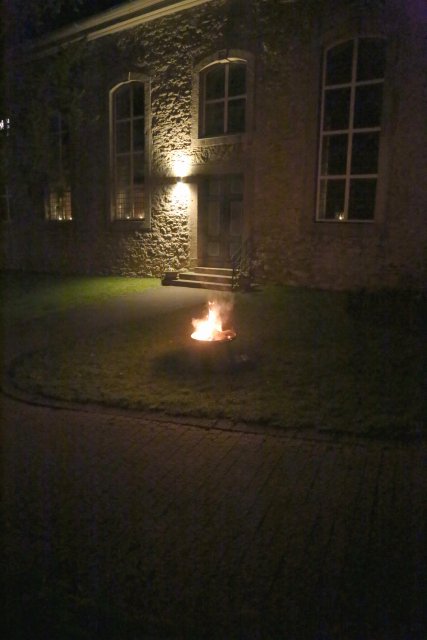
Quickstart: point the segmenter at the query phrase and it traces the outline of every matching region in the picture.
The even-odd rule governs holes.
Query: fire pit
[[[230,348],[226,349],[226,360],[224,361],[224,353],[222,349],[218,350],[214,345],[229,344],[231,348],[232,341],[238,336],[233,329],[223,329],[223,322],[230,312],[230,304],[212,301],[208,303],[208,316],[202,319],[193,319],[192,323],[194,330],[191,335],[191,339],[198,344],[199,363],[203,368],[216,369],[223,369],[225,365],[228,367],[234,364],[233,354]]]
[[[198,337],[196,331],[191,334],[191,339],[201,342],[206,342],[213,343],[211,342],[219,343],[230,342],[236,338],[236,332],[232,330],[226,330],[222,331],[218,331],[208,338],[202,338]]]
[[[192,323],[194,328],[195,329],[191,335],[191,339],[203,342],[228,342],[234,340],[236,337],[236,333],[234,330],[230,329],[223,330],[222,325],[222,308],[220,304],[215,302],[208,302],[208,316],[204,319],[193,319]]]

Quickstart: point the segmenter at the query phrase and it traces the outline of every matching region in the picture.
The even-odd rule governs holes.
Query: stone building
[[[8,102],[0,135],[8,148],[7,177],[3,180],[2,231],[2,261],[5,268],[54,272],[161,276],[165,271],[200,266],[225,267],[238,255],[260,280],[332,288],[425,287],[427,271],[426,180],[426,5],[420,0],[134,0],[57,31],[9,54]]]

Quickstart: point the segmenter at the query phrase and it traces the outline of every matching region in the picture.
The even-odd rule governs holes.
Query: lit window
[[[45,201],[45,215],[47,220],[60,222],[72,220],[71,191],[68,178],[69,172],[69,154],[70,150],[69,139],[69,132],[66,120],[61,113],[57,112],[51,117],[50,128],[51,162],[49,185],[46,190]]]
[[[247,98],[246,79],[246,63],[242,61],[224,61],[209,66],[201,71],[201,100],[200,137],[207,137],[221,136],[225,135],[243,133],[246,127],[246,102]]]
[[[72,220],[71,197],[71,193],[70,189],[66,189],[59,187],[56,188],[52,187],[48,189],[45,202],[46,218],[53,221],[68,221]]]
[[[128,82],[115,89],[112,95],[112,162],[113,184],[113,218],[117,220],[142,220],[146,219],[144,203],[145,161],[145,95],[144,84],[140,82]]]
[[[377,180],[385,63],[385,41],[378,38],[359,38],[334,46],[326,51],[323,72],[322,107],[320,139],[317,213],[317,220],[358,221],[374,219]]]

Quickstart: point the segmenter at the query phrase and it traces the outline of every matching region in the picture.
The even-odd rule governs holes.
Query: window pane
[[[366,220],[373,219],[374,215],[376,187],[376,179],[359,179],[352,179],[350,185],[349,209],[348,216],[349,220]]]
[[[134,154],[133,161],[133,168],[134,172],[133,179],[134,184],[142,184],[144,181],[145,170],[144,153],[138,153]]]
[[[358,60],[357,69],[357,80],[359,81],[377,79],[381,79],[384,77],[385,69],[385,42],[383,39],[363,38],[359,40]]]
[[[144,188],[141,184],[134,188],[133,193],[133,205],[132,216],[133,218],[142,219],[144,218]]]
[[[130,122],[120,122],[116,124],[116,152],[121,153],[130,151]]]
[[[126,155],[124,156],[118,156],[116,159],[116,184],[123,186],[129,186],[131,182],[130,169],[130,156]]]
[[[239,63],[231,63],[229,67],[229,96],[245,95],[246,91],[246,65]]]
[[[350,89],[339,89],[335,90],[329,90],[325,92],[324,128],[324,130],[337,130],[348,129],[349,125],[350,101]]]
[[[66,189],[52,189],[48,191],[46,206],[46,216],[48,220],[65,221],[72,220],[71,199],[71,191]]]
[[[372,85],[363,85],[356,88],[354,123],[355,128],[375,127],[380,125],[382,106],[382,84],[374,84]]]
[[[321,180],[319,215],[320,219],[334,219],[339,220],[343,215],[344,209],[345,187],[345,180]]]
[[[346,135],[329,135],[323,137],[322,157],[321,166],[321,175],[341,175],[346,173],[347,156],[348,136]]]
[[[351,174],[376,174],[378,169],[379,134],[375,133],[368,133],[364,134],[354,134],[353,138],[352,151]]]
[[[139,118],[133,121],[133,148],[136,152],[144,149],[145,136],[144,135],[144,118]]]
[[[144,116],[144,85],[140,83],[135,83],[133,86],[133,113],[134,117],[139,116]]]
[[[237,133],[245,131],[245,109],[246,99],[238,99],[229,101],[228,106],[228,133]]]
[[[326,85],[330,85],[348,83],[351,81],[352,71],[353,41],[344,43],[330,49],[327,54],[326,73]]]
[[[225,64],[218,64],[208,71],[206,75],[206,100],[224,98],[225,94]]]
[[[116,118],[119,119],[130,118],[130,90],[129,86],[116,90],[115,96]]]
[[[206,136],[221,135],[224,133],[224,101],[219,103],[207,104],[206,107],[206,113],[205,134]]]
[[[129,188],[118,186],[116,193],[116,205],[115,210],[116,218],[121,219],[131,218],[131,193]]]

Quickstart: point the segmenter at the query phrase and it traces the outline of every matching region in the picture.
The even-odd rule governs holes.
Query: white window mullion
[[[203,135],[206,135],[206,131],[207,109],[207,74],[203,74],[203,85],[202,89],[203,93]]]
[[[57,133],[58,139],[58,146],[59,174],[62,179],[63,171],[63,134],[62,119],[61,115],[58,115],[58,129]]]
[[[134,174],[133,170],[134,166],[134,95],[134,88],[131,84],[130,91],[130,146],[129,144],[130,156],[129,169],[130,173],[129,178],[129,185],[130,203],[131,217],[133,218],[135,214],[134,189],[134,185],[133,178]]]
[[[230,66],[229,63],[226,63],[225,68],[225,72],[224,76],[225,80],[224,95],[224,127],[223,129],[224,133],[228,133],[229,124],[228,119],[228,111],[229,89],[229,70]]]
[[[321,131],[319,148],[318,155],[318,169],[317,192],[316,215],[317,219],[319,217],[320,209],[320,201],[322,178],[322,153],[325,134],[324,129],[324,114],[325,108],[326,86],[326,78],[327,58],[325,54],[323,61],[322,80],[322,96],[320,120],[320,131]]]
[[[344,211],[344,219],[348,221],[349,213],[349,202],[350,196],[351,174],[352,152],[353,141],[355,100],[356,85],[357,63],[358,51],[358,39],[355,39],[353,48],[352,71],[350,94],[350,108],[349,119],[348,140],[347,153],[346,176]]]

